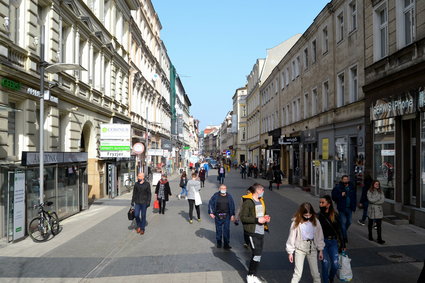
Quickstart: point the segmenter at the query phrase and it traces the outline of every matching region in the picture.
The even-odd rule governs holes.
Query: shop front
[[[367,147],[366,153],[373,157],[373,162],[369,163],[367,167],[372,173],[374,178],[380,181],[387,201],[386,206],[387,212],[401,216],[405,216],[414,224],[425,227],[425,107],[425,96],[424,87],[416,82],[405,80],[403,84],[380,89],[370,101],[369,106],[369,117],[371,125],[367,142],[371,142],[371,146]]]
[[[44,157],[45,166],[44,171],[44,200],[53,202],[51,209],[57,212],[60,219],[66,218],[83,210],[88,208],[87,160],[89,155],[85,152],[45,152]],[[22,216],[23,222],[26,224],[21,226],[24,234],[28,222],[32,220],[36,215],[38,211],[33,206],[39,203],[40,192],[39,183],[39,152],[22,152],[22,161],[19,166],[11,167],[1,167],[1,193],[3,200],[2,210],[3,218],[1,230],[1,238],[4,237],[9,241],[16,240],[16,230],[14,226],[18,213]],[[17,197],[18,191],[22,200],[23,207],[21,210],[17,209]]]
[[[316,160],[317,148],[317,142],[316,131],[313,129],[308,129],[310,130],[303,131],[301,135],[302,145],[303,145],[302,160],[303,175],[302,180],[303,186],[315,187],[316,183],[316,167],[313,161]]]
[[[293,136],[279,138],[279,143],[282,147],[283,158],[284,166],[285,167],[283,171],[288,178],[288,183],[291,184],[300,185],[301,176],[302,172],[301,165],[301,159],[300,148],[301,138],[298,134]]]

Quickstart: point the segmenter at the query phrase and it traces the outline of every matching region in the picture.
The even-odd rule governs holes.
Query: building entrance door
[[[403,181],[402,185],[403,191],[403,203],[406,205],[416,205],[416,169],[417,159],[416,134],[416,119],[410,119],[408,120],[403,120],[402,126],[403,128],[403,152],[402,150],[403,158],[403,172],[402,170]]]

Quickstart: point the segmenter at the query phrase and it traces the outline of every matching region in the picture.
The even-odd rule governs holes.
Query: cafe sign
[[[377,100],[371,109],[371,120],[378,120],[382,119],[410,114],[416,112],[416,107],[414,98],[409,94],[404,95],[406,96],[399,97],[395,99],[383,99]]]

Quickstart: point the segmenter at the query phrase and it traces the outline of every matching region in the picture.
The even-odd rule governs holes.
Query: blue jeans
[[[183,195],[186,196],[188,195],[188,192],[186,187],[182,187],[182,190],[180,194],[182,197]]]
[[[223,184],[224,182],[224,177],[225,179],[224,174],[219,174],[219,176],[218,176],[220,184]]]
[[[363,205],[363,213],[361,221],[364,222],[366,221],[368,209],[368,204],[369,204],[368,201],[362,203]]]
[[[348,239],[347,236],[347,231],[352,222],[352,213],[351,209],[348,208],[344,210],[346,211],[338,211],[340,220],[342,234],[345,241]]]
[[[220,218],[216,215],[215,219],[216,233],[216,240],[218,244],[220,244],[224,242],[224,246],[229,244],[230,236],[230,217],[228,214],[227,217],[223,219],[218,219]]]
[[[322,263],[322,275],[323,283],[329,283],[329,280],[333,280],[339,267],[338,258],[338,241],[336,240],[331,240],[325,239],[324,242],[325,242],[325,246],[323,250],[323,258],[324,256]]]
[[[146,223],[146,218],[147,204],[137,204],[136,202],[135,207],[135,215],[137,226],[143,230],[145,229]]]

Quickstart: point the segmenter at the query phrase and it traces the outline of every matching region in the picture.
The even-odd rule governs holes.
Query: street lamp
[[[40,195],[39,199],[40,203],[44,203],[44,101],[45,97],[44,84],[45,83],[44,78],[45,72],[50,73],[56,73],[68,70],[87,70],[78,64],[68,64],[64,63],[48,64],[45,60],[44,52],[45,40],[45,27],[44,18],[41,14],[38,19],[40,26],[40,113],[39,136],[39,185]]]

